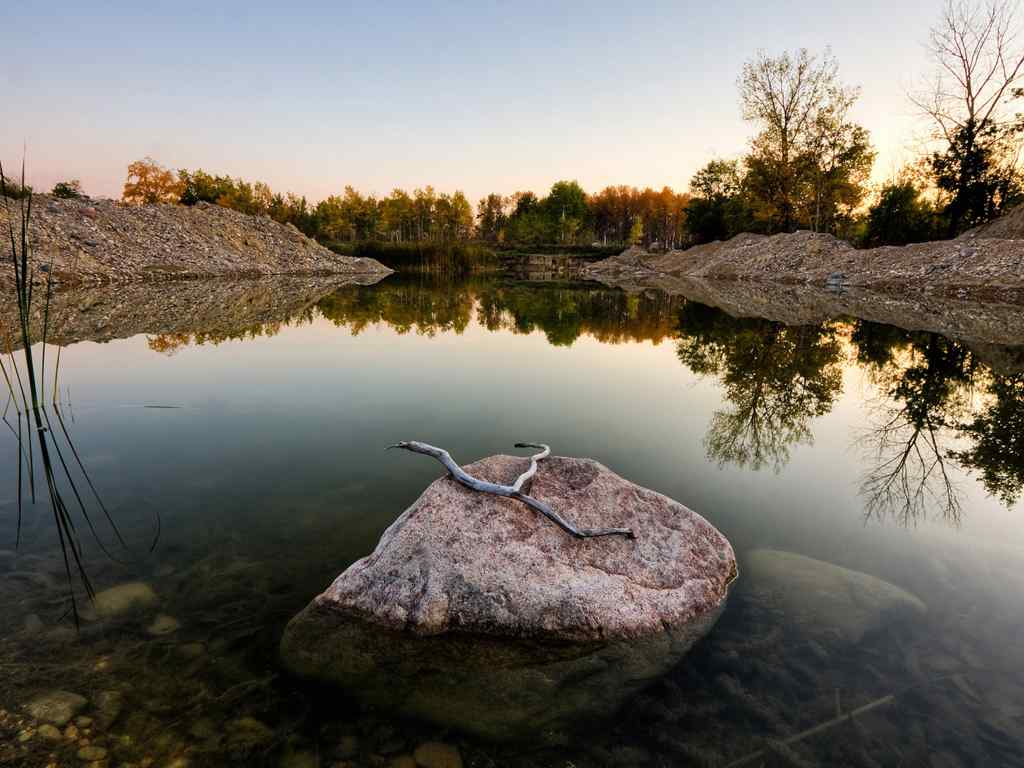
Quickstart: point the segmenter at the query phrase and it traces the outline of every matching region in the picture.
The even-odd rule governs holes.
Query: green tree
[[[971,120],[954,132],[945,150],[932,155],[929,162],[937,187],[947,194],[948,202],[945,209],[949,236],[954,237],[966,230],[995,218],[1021,200],[1021,184],[1012,153],[1011,130],[989,123],[979,125]]]
[[[67,199],[77,199],[85,197],[80,181],[77,179],[66,181],[57,182],[50,193],[55,197]]]
[[[691,235],[699,244],[729,238],[740,232],[754,229],[753,215],[745,195],[745,180],[740,161],[716,159],[709,162],[694,175],[690,182],[691,198],[687,207],[687,227]]]
[[[882,188],[877,201],[869,209],[864,243],[871,247],[886,245],[902,245],[934,239],[937,232],[937,215],[933,205],[921,197],[921,193],[911,180],[890,182]]]

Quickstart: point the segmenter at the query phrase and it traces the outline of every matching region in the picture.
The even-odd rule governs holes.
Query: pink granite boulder
[[[286,666],[301,677],[339,684],[357,697],[388,708],[495,739],[538,738],[563,740],[578,719],[612,715],[624,700],[672,667],[715,624],[737,572],[733,549],[723,535],[698,514],[666,496],[630,483],[594,460],[556,457],[543,460],[529,492],[581,527],[631,527],[637,540],[615,537],[577,540],[517,501],[468,490],[446,476],[434,482],[384,534],[373,554],[354,563],[287,625],[281,653]],[[529,464],[522,457],[494,456],[465,467],[474,477],[510,484]]]

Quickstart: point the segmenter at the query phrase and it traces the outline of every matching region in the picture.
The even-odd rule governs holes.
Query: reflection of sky
[[[842,6],[797,0],[780,5],[732,2],[714,3],[476,3],[320,3],[299,8],[278,4],[12,3],[5,7],[0,42],[5,61],[1,88],[6,118],[0,122],[0,160],[12,164],[27,141],[32,182],[47,188],[61,178],[79,177],[92,195],[119,196],[127,163],[147,154],[172,167],[199,167],[263,181],[319,199],[348,185],[385,195],[395,186],[464,189],[473,201],[490,191],[543,190],[558,178],[576,178],[590,191],[611,184],[685,187],[692,173],[713,155],[742,152],[750,130],[740,121],[735,82],[743,62],[758,49],[833,48],[845,79],[864,88],[856,116],[871,132],[880,152],[875,174],[885,177],[902,158],[915,130],[904,92],[926,68],[922,46],[940,3],[873,0]]]

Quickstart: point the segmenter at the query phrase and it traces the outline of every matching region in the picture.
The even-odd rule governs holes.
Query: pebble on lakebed
[[[676,664],[718,619],[737,571],[733,549],[725,537],[701,516],[668,497],[625,480],[594,460],[553,456],[541,462],[530,493],[582,528],[632,528],[637,538],[612,537],[578,540],[515,500],[469,490],[446,476],[436,481],[386,530],[373,554],[353,564],[287,626],[281,647],[284,664],[302,677],[339,684],[368,703],[496,740],[565,742],[576,723],[613,715],[625,700]],[[504,484],[513,482],[530,464],[527,458],[495,455],[464,468],[477,478]]]

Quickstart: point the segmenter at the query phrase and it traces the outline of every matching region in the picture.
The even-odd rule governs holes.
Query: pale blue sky
[[[60,178],[80,177],[90,194],[118,197],[128,162],[148,154],[169,167],[197,167],[261,181],[319,199],[350,184],[368,193],[433,184],[439,190],[463,189],[474,201],[489,191],[544,190],[558,178],[576,178],[590,192],[609,184],[685,188],[692,173],[712,156],[742,153],[752,129],[740,119],[735,82],[743,62],[761,47],[773,53],[802,46],[819,50],[830,44],[846,81],[864,88],[856,116],[871,132],[880,153],[875,177],[886,177],[908,154],[920,125],[904,94],[929,69],[923,46],[941,0],[828,2],[540,3],[141,3],[11,2],[0,14],[0,105],[0,160],[16,162],[27,142],[30,180],[46,188]]]

